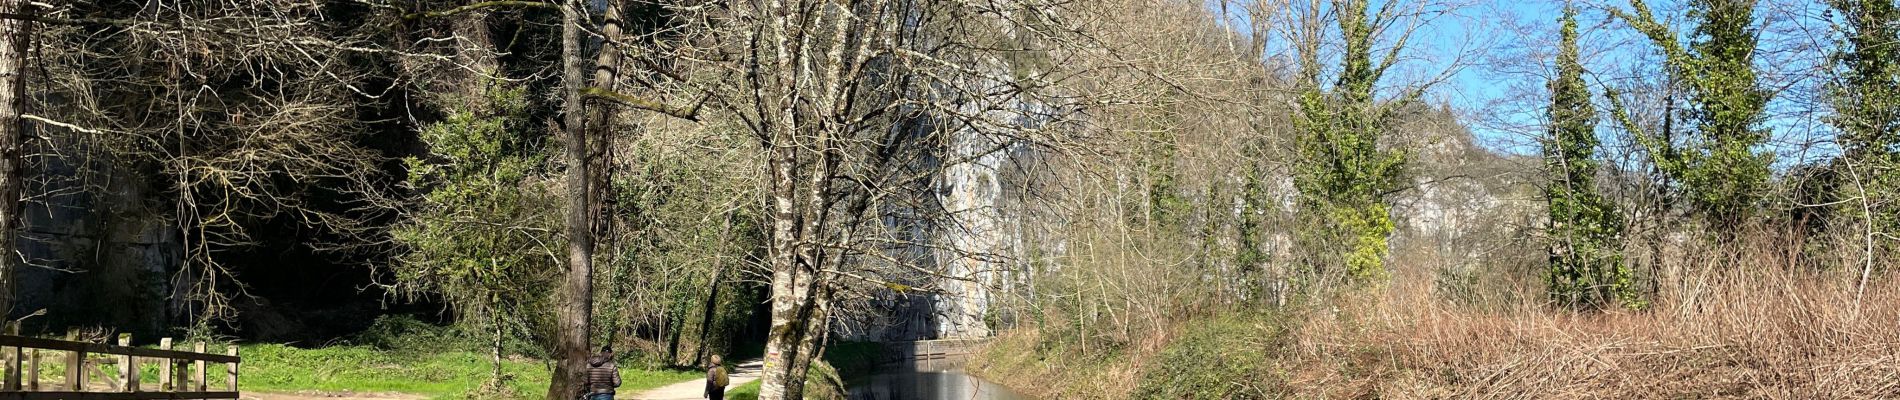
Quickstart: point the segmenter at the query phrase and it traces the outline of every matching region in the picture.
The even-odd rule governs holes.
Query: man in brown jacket
[[[601,353],[589,358],[586,373],[585,385],[587,392],[586,400],[613,400],[617,387],[621,386],[621,381],[611,345],[602,348]]]
[[[707,372],[707,384],[705,392],[707,398],[713,400],[723,400],[725,389],[729,382],[729,378],[722,364],[720,356],[716,355],[712,355],[709,361]]]

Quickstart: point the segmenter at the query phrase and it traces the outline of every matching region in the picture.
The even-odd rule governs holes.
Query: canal
[[[1004,387],[965,373],[961,367],[961,359],[920,361],[908,360],[881,366],[874,375],[853,378],[848,381],[847,392],[851,400],[1025,400],[1029,398]]]

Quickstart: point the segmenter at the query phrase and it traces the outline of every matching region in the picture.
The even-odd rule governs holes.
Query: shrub
[[[1269,365],[1269,352],[1283,347],[1285,332],[1274,318],[1244,315],[1229,315],[1190,325],[1184,336],[1168,344],[1144,373],[1132,397],[1155,399],[1220,399],[1273,397],[1275,372]]]

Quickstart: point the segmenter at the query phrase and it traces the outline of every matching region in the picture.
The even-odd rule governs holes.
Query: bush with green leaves
[[[1183,336],[1167,344],[1150,368],[1144,370],[1132,397],[1144,399],[1203,399],[1274,398],[1276,388],[1271,384],[1280,377],[1270,361],[1269,352],[1278,351],[1284,346],[1285,330],[1274,318],[1247,314],[1229,314],[1191,325]]]
[[[423,128],[421,138],[430,151],[427,157],[408,157],[409,185],[421,194],[420,204],[393,232],[395,239],[407,250],[393,269],[400,291],[415,296],[437,296],[449,304],[461,323],[494,335],[492,346],[500,346],[503,337],[540,338],[548,325],[551,293],[531,288],[551,288],[563,268],[555,253],[562,245],[558,232],[560,202],[547,187],[545,134],[528,123],[526,91],[497,82],[483,92],[487,98],[470,101],[450,110],[442,121]]]

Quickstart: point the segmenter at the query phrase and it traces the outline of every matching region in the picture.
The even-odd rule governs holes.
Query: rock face
[[[28,200],[23,206],[23,227],[17,250],[30,266],[17,271],[16,307],[7,313],[14,319],[44,309],[47,315],[26,319],[25,333],[41,327],[108,325],[148,336],[161,333],[170,314],[170,271],[175,271],[181,257],[178,231],[148,208],[148,190],[136,175],[86,157],[73,157],[87,150],[81,143],[60,143],[64,156],[44,150],[30,160],[28,173],[41,179],[29,180],[24,192]]]
[[[1450,110],[1419,110],[1402,129],[1399,143],[1412,151],[1407,165],[1411,188],[1394,196],[1392,214],[1398,227],[1391,241],[1393,260],[1404,260],[1410,264],[1390,267],[1417,269],[1418,276],[1432,276],[1444,283],[1446,277],[1468,278],[1487,263],[1541,251],[1521,242],[1526,236],[1522,230],[1536,225],[1535,219],[1541,212],[1541,205],[1529,183],[1537,177],[1524,175],[1536,171],[1537,158],[1495,153],[1478,145],[1473,135]]]
[[[1020,193],[1018,182],[1022,176],[1015,159],[1027,156],[1027,149],[971,132],[960,131],[952,136],[951,153],[954,159],[969,160],[945,166],[938,200],[947,212],[951,223],[939,228],[938,241],[943,245],[937,256],[947,277],[936,285],[941,291],[933,302],[932,319],[936,321],[932,339],[989,337],[993,332],[987,320],[997,291],[1007,291],[1016,274],[1008,260],[1019,254],[1019,228],[1011,214],[1017,207],[1006,194]]]
[[[906,228],[918,243],[909,251],[918,267],[935,272],[927,275],[915,275],[905,284],[925,290],[901,292],[888,291],[873,304],[879,310],[859,321],[846,322],[838,332],[853,340],[892,341],[979,338],[992,336],[991,309],[1001,293],[1011,290],[1020,277],[1016,260],[1022,247],[1018,214],[1025,176],[1020,160],[1034,158],[1028,147],[963,129],[949,135],[942,159],[949,161],[936,168],[928,200],[940,206],[924,224]]]
[[[1010,132],[1017,129],[1034,129],[1046,124],[1053,109],[1013,95],[998,95],[994,98],[970,99],[938,99],[943,104],[955,104],[957,117],[943,115],[923,117],[921,123],[895,129],[914,129],[910,136],[934,147],[933,155],[917,163],[919,171],[929,171],[929,188],[915,192],[924,209],[895,210],[889,227],[916,244],[897,253],[908,254],[915,266],[934,273],[911,275],[901,283],[926,290],[898,292],[888,291],[872,302],[875,313],[857,320],[844,322],[834,331],[851,340],[898,341],[991,337],[994,304],[1022,279],[1020,258],[1023,252],[1022,201],[1033,177],[1030,167],[1039,160],[1035,150]],[[989,78],[971,78],[961,85],[965,90],[946,90],[950,97],[966,93],[1013,93],[1011,68],[998,59],[979,63]]]

